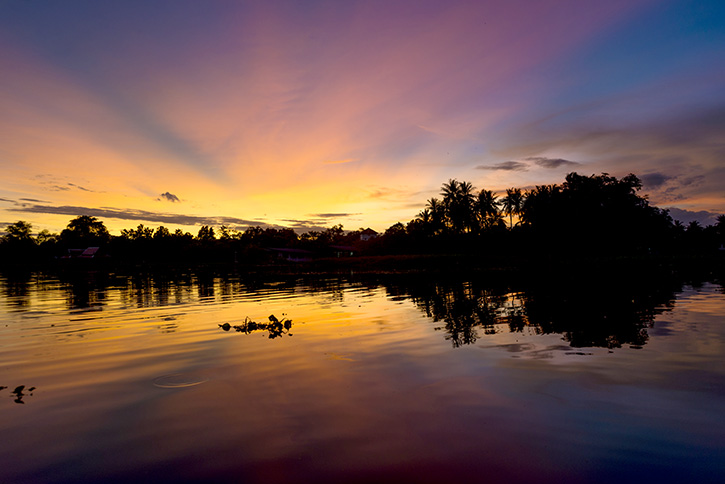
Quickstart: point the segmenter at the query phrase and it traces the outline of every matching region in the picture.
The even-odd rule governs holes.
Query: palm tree
[[[455,216],[455,210],[456,201],[459,195],[459,185],[457,179],[449,179],[449,182],[443,184],[441,190],[441,194],[443,197],[443,203],[445,218],[445,225],[452,230],[455,230],[456,221],[453,220]]]
[[[464,181],[459,183],[459,195],[457,207],[458,215],[460,219],[461,228],[464,230],[472,231],[477,224],[477,220],[475,214],[475,206],[476,198],[474,194],[474,188],[471,183]]]
[[[449,181],[443,184],[441,190],[441,194],[443,198],[444,203],[448,203],[455,199],[458,195],[459,186],[459,182],[455,179],[449,179]]]
[[[510,217],[510,228],[514,227],[512,221],[513,215],[520,215],[523,202],[523,196],[520,188],[510,188],[506,190],[506,196],[501,200],[504,212]]]
[[[443,203],[447,220],[445,220],[454,233],[461,233],[472,229],[474,220],[474,204],[475,198],[472,184],[468,182],[459,182],[454,179],[450,179],[448,183],[444,183],[442,187]]]
[[[416,215],[416,218],[426,224],[430,223],[431,219],[431,213],[429,209],[425,208]]]
[[[492,191],[488,190],[482,189],[478,196],[477,203],[476,202],[477,214],[482,228],[492,228],[500,219],[501,215],[498,202],[497,197]]]
[[[433,234],[439,233],[445,226],[445,210],[443,204],[435,197],[428,200],[428,204],[426,208],[430,214],[430,223],[432,230]]]

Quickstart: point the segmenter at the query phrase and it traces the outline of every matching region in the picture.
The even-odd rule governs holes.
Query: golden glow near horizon
[[[196,231],[201,224],[233,226],[271,224],[304,230],[341,223],[350,230],[368,226],[380,231],[399,221],[410,221],[449,178],[471,181],[476,187],[496,190],[561,182],[567,172],[641,175],[652,202],[686,217],[703,210],[706,218],[725,211],[721,149],[724,131],[717,106],[723,106],[723,74],[722,21],[703,35],[676,22],[689,7],[684,2],[663,13],[650,2],[570,2],[527,3],[403,2],[392,5],[356,1],[334,6],[237,3],[233,6],[188,4],[144,7],[96,5],[82,10],[50,3],[40,12],[19,1],[0,6],[0,160],[4,172],[0,190],[0,223],[28,220],[38,229],[61,230],[75,215],[97,215],[113,233],[142,224]],[[700,57],[693,60],[689,50],[670,55],[676,41],[696,43]],[[641,19],[646,17],[651,38],[641,35]],[[701,11],[699,21],[720,18]],[[633,54],[647,59],[633,65]]]

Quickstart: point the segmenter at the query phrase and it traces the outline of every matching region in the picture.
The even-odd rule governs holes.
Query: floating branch
[[[25,385],[19,385],[10,393],[12,398],[14,398],[14,402],[20,404],[24,404],[23,398],[28,395],[32,396],[32,392],[37,388],[33,387],[26,388]],[[0,390],[3,390],[9,387],[5,386],[0,386]]]
[[[270,339],[286,334],[291,336],[290,330],[292,326],[292,320],[285,318],[284,317],[280,320],[272,314],[268,318],[269,322],[255,322],[247,316],[241,324],[237,325],[232,325],[228,323],[219,324],[219,327],[225,331],[229,331],[233,329],[238,332],[249,334],[258,331],[268,331]]]

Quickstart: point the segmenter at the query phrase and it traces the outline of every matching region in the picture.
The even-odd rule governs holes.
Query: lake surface
[[[60,278],[51,276],[0,277],[0,417],[0,483],[155,482],[229,482],[252,483],[313,482],[546,482],[702,482],[725,482],[725,296],[720,284],[641,283],[623,275],[621,285],[595,279],[531,284],[431,277],[305,278],[259,281],[240,276],[112,276],[89,273]]]

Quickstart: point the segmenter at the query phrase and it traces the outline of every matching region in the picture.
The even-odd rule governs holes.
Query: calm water
[[[36,275],[18,278],[0,277],[0,448],[0,483],[133,482],[607,482],[725,482],[725,296],[720,285],[618,284],[584,281],[520,286],[492,281],[405,279],[314,279],[256,282],[234,277],[129,278],[88,274],[65,279]]]

